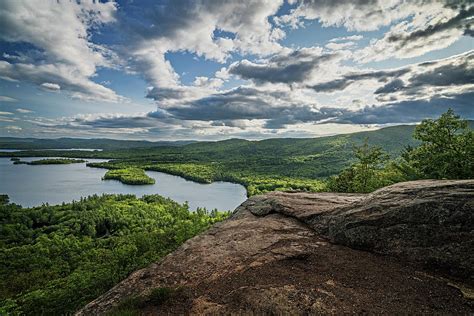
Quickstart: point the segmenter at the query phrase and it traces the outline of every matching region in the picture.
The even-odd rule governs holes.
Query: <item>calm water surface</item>
[[[99,149],[83,148],[68,148],[66,149],[0,149],[0,152],[10,152],[29,151],[103,151],[103,149]]]
[[[201,184],[178,177],[159,172],[147,171],[148,175],[156,180],[155,185],[142,185],[136,186],[126,185],[114,180],[101,180],[107,169],[92,168],[86,167],[85,163],[62,165],[13,165],[9,158],[0,158],[0,194],[9,194],[10,201],[26,207],[39,205],[43,203],[56,204],[77,200],[82,197],[94,194],[110,193],[133,194],[140,196],[147,194],[159,194],[181,203],[188,201],[190,209],[194,210],[198,207],[204,207],[208,209],[233,210],[246,199],[246,192],[244,187],[240,185],[226,182],[217,182],[210,184]],[[42,159],[40,156],[32,158],[21,158],[26,161]],[[99,162],[107,160],[95,159],[86,159],[90,162]]]

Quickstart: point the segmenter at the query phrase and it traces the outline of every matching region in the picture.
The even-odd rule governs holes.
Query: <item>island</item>
[[[55,164],[53,165],[60,164],[67,164],[82,163],[87,162],[86,160],[78,159],[56,158],[58,159],[44,159],[36,160],[29,162],[19,160],[15,160],[11,159],[14,161],[13,164],[18,164],[37,165],[46,165]]]
[[[137,168],[125,168],[121,169],[114,169],[107,171],[102,180],[117,180],[125,184],[136,185],[143,185],[154,184],[155,180],[147,175],[143,169]]]

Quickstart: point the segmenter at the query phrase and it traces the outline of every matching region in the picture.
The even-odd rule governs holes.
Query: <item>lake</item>
[[[246,191],[244,187],[238,184],[223,182],[215,182],[211,184],[202,184],[186,180],[180,177],[152,171],[146,171],[148,175],[156,180],[155,185],[126,185],[114,180],[100,180],[107,170],[103,169],[86,167],[85,163],[62,165],[14,165],[9,158],[0,158],[0,194],[8,194],[11,202],[27,207],[41,205],[42,203],[57,204],[64,202],[70,202],[89,195],[106,193],[143,195],[148,194],[159,194],[181,203],[188,201],[191,211],[203,206],[209,210],[216,208],[220,210],[233,210],[246,199]],[[42,159],[42,157],[20,158],[26,161]],[[107,160],[99,159],[86,159],[90,162],[101,162]]]
[[[69,148],[65,149],[0,149],[0,152],[10,152],[29,151],[103,151],[103,149],[82,148],[81,148]]]

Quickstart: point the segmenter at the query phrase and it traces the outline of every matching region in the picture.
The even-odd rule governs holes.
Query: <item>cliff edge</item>
[[[137,308],[139,314],[280,314],[403,313],[433,313],[468,314],[474,311],[474,180],[452,181],[436,181],[426,180],[396,184],[367,195],[330,193],[300,193],[274,192],[250,198],[235,210],[231,218],[215,225],[204,233],[189,240],[161,261],[133,273],[126,279],[79,311],[77,315],[107,314],[131,298],[143,298]],[[161,300],[146,299],[156,289],[173,289],[172,293]]]

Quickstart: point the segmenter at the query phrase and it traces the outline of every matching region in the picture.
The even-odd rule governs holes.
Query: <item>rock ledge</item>
[[[125,298],[138,295],[145,296],[155,287],[181,287],[180,295],[159,306],[143,306],[143,314],[280,314],[401,313],[431,313],[468,314],[474,311],[473,301],[465,297],[472,292],[474,281],[474,180],[456,181],[425,181],[402,182],[367,195],[326,193],[294,193],[274,192],[250,198],[235,210],[231,218],[214,226],[206,232],[189,240],[177,250],[157,263],[133,273],[126,279],[79,311],[77,315],[90,315],[105,314]]]

